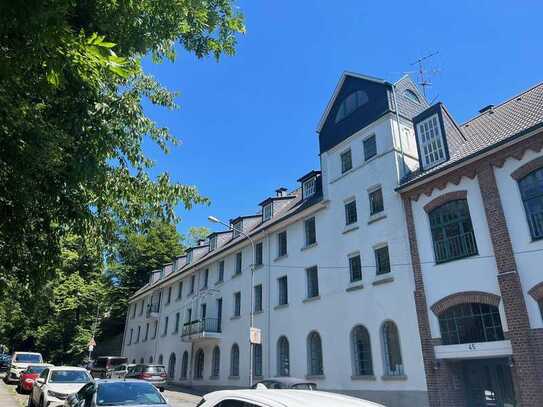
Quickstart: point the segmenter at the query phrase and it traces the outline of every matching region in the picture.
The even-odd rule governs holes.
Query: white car
[[[77,392],[86,384],[93,380],[86,369],[78,367],[71,367],[61,366],[57,367],[46,368],[40,375],[34,384],[29,399],[29,407],[52,407],[62,405],[69,395]]]
[[[19,378],[21,373],[27,369],[29,365],[39,364],[43,363],[43,358],[40,353],[30,352],[14,352],[11,359],[10,366],[5,378],[5,381],[10,383],[19,382]]]
[[[361,399],[328,392],[305,390],[292,390],[288,389],[274,390],[269,389],[265,390],[260,390],[229,390],[213,392],[205,395],[198,405],[201,407],[244,407],[248,406],[255,407],[305,407],[309,406],[314,407],[385,407],[379,404]]]

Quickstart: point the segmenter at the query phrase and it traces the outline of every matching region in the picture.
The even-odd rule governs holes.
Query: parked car
[[[11,359],[11,355],[7,354],[0,354],[0,372],[3,371],[7,371],[9,368]]]
[[[379,404],[361,399],[328,392],[301,390],[283,389],[285,390],[228,390],[213,392],[205,395],[197,406],[204,407],[244,407],[249,405],[253,407],[305,407],[309,406],[314,407],[385,407]]]
[[[317,384],[308,380],[290,377],[275,377],[273,378],[266,378],[254,384],[252,388],[255,389],[286,389],[309,390],[317,390]]]
[[[167,374],[164,365],[140,364],[134,366],[127,374],[125,377],[127,378],[143,380],[153,384],[161,390],[163,390],[166,383]]]
[[[134,364],[123,364],[116,367],[115,367],[111,373],[111,378],[114,379],[124,379],[130,370],[131,372],[136,365]]]
[[[165,407],[169,406],[167,399],[163,396],[155,386],[149,383],[138,380],[105,380],[99,379],[94,382],[86,385],[78,392],[68,397],[63,405],[66,407],[77,407],[81,406],[88,407],[113,406],[160,406]]]
[[[31,365],[25,370],[20,374],[19,382],[17,386],[17,392],[22,393],[28,393],[32,391],[32,388],[35,381],[44,370],[48,367],[54,366],[50,364],[37,364],[35,365]]]
[[[29,407],[52,407],[62,405],[69,395],[77,392],[87,383],[91,382],[92,378],[85,368],[62,366],[60,367],[49,367],[44,370],[36,380],[33,386],[31,394],[29,398]]]
[[[95,378],[101,378],[105,379],[107,378],[111,378],[111,374],[116,367],[124,364],[128,364],[128,360],[126,357],[110,356],[103,356],[97,358],[94,363],[91,369],[91,375]]]
[[[43,358],[40,353],[30,352],[14,352],[11,359],[9,368],[4,380],[8,383],[17,383],[19,380],[20,373],[28,368],[29,365],[34,364],[39,364],[43,363]]]

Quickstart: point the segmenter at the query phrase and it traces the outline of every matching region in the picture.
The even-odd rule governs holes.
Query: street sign
[[[261,336],[261,329],[252,327],[250,329],[250,343],[253,344],[260,344],[262,343]]]

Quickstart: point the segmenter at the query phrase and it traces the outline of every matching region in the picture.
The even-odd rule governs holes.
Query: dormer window
[[[338,123],[350,115],[356,110],[367,103],[369,99],[367,93],[361,90],[358,90],[348,95],[341,103],[337,111],[335,119],[335,123]]]
[[[216,249],[217,243],[217,236],[212,236],[209,240],[209,251],[212,251]]]
[[[186,263],[189,264],[191,263],[192,259],[192,250],[191,250],[187,252],[186,259]]]
[[[419,98],[416,94],[415,92],[414,92],[410,89],[406,89],[403,94],[404,96],[405,97],[413,102],[419,104],[421,103]]]
[[[263,221],[266,221],[272,218],[273,207],[273,203],[269,203],[263,207]]]
[[[419,146],[423,168],[427,169],[446,161],[446,155],[442,133],[438,114],[435,114],[417,124],[417,131]]]
[[[303,199],[306,199],[311,196],[315,194],[316,190],[316,180],[315,178],[311,178],[303,183],[302,190]]]
[[[238,221],[232,225],[233,233],[233,238],[236,238],[240,236],[241,234],[243,223],[242,221]]]

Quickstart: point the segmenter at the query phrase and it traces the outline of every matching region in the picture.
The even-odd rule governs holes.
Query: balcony
[[[465,233],[448,238],[434,241],[434,247],[436,262],[441,263],[466,257],[472,256],[477,254],[477,247],[473,231]]]
[[[221,324],[219,319],[215,318],[205,318],[201,320],[193,321],[184,324],[181,337],[183,341],[188,342],[202,340],[216,340],[221,338]]]
[[[156,303],[157,304],[151,304],[147,305],[146,318],[159,318],[160,308],[160,304]]]

